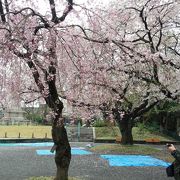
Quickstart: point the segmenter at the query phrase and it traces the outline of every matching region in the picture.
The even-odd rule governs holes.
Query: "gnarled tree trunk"
[[[64,126],[58,125],[53,125],[52,128],[52,136],[56,149],[55,157],[55,161],[57,169],[56,177],[55,180],[68,180],[68,171],[70,163],[71,157],[71,148],[68,139],[66,129],[65,130]]]
[[[116,121],[118,125],[118,127],[121,133],[121,144],[125,144],[123,145],[129,144],[133,144],[132,127],[133,129],[133,121],[132,117],[124,112],[119,111],[119,109],[117,108],[115,108],[111,111],[113,111],[114,118]]]
[[[132,126],[133,128],[131,121],[131,119],[128,119],[124,118],[118,122],[118,126],[120,130],[122,138],[121,139],[121,144],[127,145],[125,144],[131,144],[132,146],[133,142],[132,130]]]

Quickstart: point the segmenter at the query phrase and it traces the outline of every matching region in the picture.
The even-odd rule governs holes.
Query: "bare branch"
[[[68,4],[64,11],[62,16],[61,17],[57,17],[56,11],[55,6],[56,8],[54,0],[49,0],[50,8],[51,8],[52,18],[52,23],[53,21],[56,25],[57,24],[65,20],[66,17],[73,8],[73,0],[67,0]]]
[[[163,24],[160,18],[158,18],[160,26],[159,34],[159,38],[158,42],[156,46],[156,50],[158,51],[160,45],[162,40],[162,34]]]
[[[9,13],[9,5],[7,0],[4,0],[5,7],[6,11],[6,13]]]
[[[6,21],[6,20],[3,7],[2,0],[0,0],[0,14],[2,22],[5,23]]]

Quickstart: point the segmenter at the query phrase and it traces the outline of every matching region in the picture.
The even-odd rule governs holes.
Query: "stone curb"
[[[13,138],[14,139],[8,138],[4,138],[2,139],[1,137],[0,142],[1,143],[32,143],[47,142],[52,142],[52,139],[48,138],[42,138],[44,139],[40,138],[26,139],[22,138],[24,139],[17,138],[19,139]]]
[[[145,144],[160,145],[166,145],[168,143],[169,144],[173,144],[180,145],[180,141],[167,141],[153,142],[149,142],[138,140],[134,140],[134,142],[133,140],[134,144]],[[118,144],[115,139],[94,139],[94,143],[114,143]]]
[[[53,142],[51,138],[38,138],[28,139],[22,138],[24,139],[18,138],[12,138],[14,139],[8,138],[0,138],[0,143],[32,143],[49,142]],[[162,145],[166,145],[168,143],[173,144],[180,145],[180,141],[167,141],[153,142],[149,142],[138,140],[134,140],[134,144],[145,144]],[[115,139],[94,139],[93,142],[96,143],[114,143],[118,144]],[[76,141],[69,141],[72,142],[78,142]],[[83,141],[78,141],[81,142],[85,142]]]

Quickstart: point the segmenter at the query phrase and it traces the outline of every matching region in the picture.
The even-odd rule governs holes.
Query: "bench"
[[[145,142],[160,142],[160,139],[156,138],[149,138],[145,139]]]

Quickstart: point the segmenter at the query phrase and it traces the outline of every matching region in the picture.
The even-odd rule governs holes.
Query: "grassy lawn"
[[[32,177],[28,179],[26,180],[54,180],[54,178],[52,177]],[[81,179],[77,178],[70,177],[67,179],[72,180],[79,180]]]
[[[167,149],[164,145],[162,149],[159,149],[155,147],[146,145],[129,145],[111,144],[104,144],[102,145],[98,145],[91,148],[91,151],[102,154],[102,153],[115,154],[123,154],[140,155],[150,155],[168,162],[172,162],[173,160],[173,158],[167,150]]]
[[[154,132],[153,133],[147,130],[141,131],[136,127],[134,127],[132,132],[133,134],[134,141],[135,140],[143,140],[149,138],[157,138],[161,140],[159,141],[170,141],[174,140],[174,139],[168,136],[164,135],[160,133]],[[121,136],[118,127],[96,127],[96,138],[99,139],[113,139],[117,136]]]
[[[152,154],[157,154],[161,151],[159,150],[149,146],[139,145],[128,145],[112,144],[104,144],[102,145],[98,145],[94,147],[91,148],[91,150],[97,152],[111,153],[115,154],[113,153],[124,154],[143,154],[147,155]]]
[[[34,138],[43,138],[48,137],[46,138],[51,138],[51,126],[36,126],[28,125],[30,126],[25,125],[15,126],[2,126],[1,124],[0,129],[0,138],[4,138],[6,133],[7,138],[18,138],[20,132],[20,138],[32,138],[32,135],[34,135]],[[133,130],[133,136],[134,140],[143,140],[149,138],[157,138],[161,140],[162,141],[170,141],[175,140],[172,138],[159,133],[153,133],[147,130],[139,131],[140,130],[136,127],[134,127]],[[96,132],[96,139],[115,139],[116,136],[120,136],[120,133],[118,128],[116,127],[97,127],[95,128]]]
[[[51,138],[51,126],[34,126],[28,125],[30,126],[25,125],[22,125],[18,126],[0,126],[0,138],[4,138],[5,137],[5,133],[7,133],[7,138],[17,138],[19,137],[19,133],[20,133],[20,137],[23,138],[32,138],[32,134],[34,133],[34,138],[44,138],[46,135],[47,133],[47,138]]]

